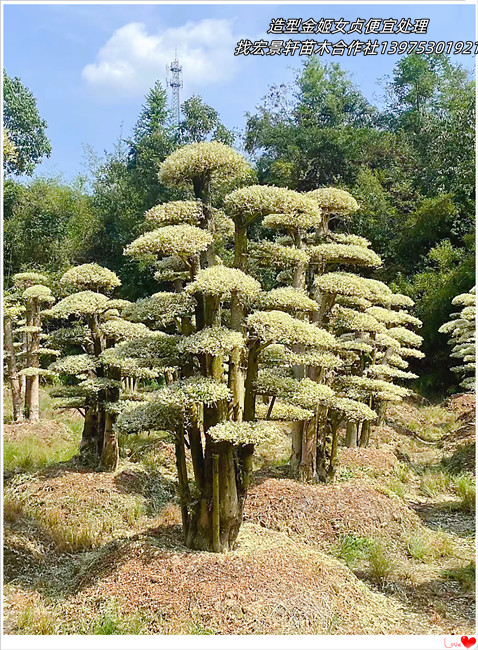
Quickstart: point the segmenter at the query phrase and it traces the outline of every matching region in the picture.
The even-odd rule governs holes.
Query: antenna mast
[[[175,59],[166,67],[167,73],[172,73],[167,79],[167,85],[172,88],[172,94],[171,107],[177,128],[180,123],[180,90],[183,86],[182,75],[182,67],[179,62],[176,48],[175,55]]]

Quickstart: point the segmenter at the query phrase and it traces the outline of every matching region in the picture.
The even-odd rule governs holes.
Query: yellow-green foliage
[[[266,292],[262,292],[257,299],[258,306],[262,309],[276,309],[293,312],[297,311],[299,312],[303,311],[306,312],[320,309],[318,303],[310,298],[304,290],[296,289],[292,287],[282,287]]]
[[[230,179],[237,179],[246,178],[250,173],[250,167],[243,157],[228,146],[218,142],[199,142],[182,147],[166,158],[160,166],[159,178],[162,183],[169,186],[182,185],[187,180],[221,181],[225,178]]]
[[[319,215],[320,211],[315,201],[300,193],[284,188],[256,185],[235,190],[226,196],[224,203],[226,213],[239,223],[246,224],[256,219],[272,214],[285,214],[304,213],[310,215]]]
[[[123,253],[134,258],[141,258],[149,255],[166,256],[177,256],[184,259],[188,259],[200,252],[206,250],[213,240],[212,234],[200,228],[186,224],[167,226],[146,233],[127,246]]]
[[[280,229],[288,231],[304,230],[319,227],[322,221],[321,213],[320,209],[313,212],[296,212],[280,214],[271,214],[266,216],[263,221],[263,226],[273,229]]]
[[[336,342],[334,336],[322,329],[310,323],[300,320],[289,315],[284,312],[272,310],[268,312],[260,311],[255,312],[248,317],[247,322],[247,326],[251,336],[260,339],[264,344],[275,343],[290,345],[303,345],[312,347],[317,346],[323,348],[333,348]]]
[[[347,215],[357,210],[359,206],[356,200],[347,191],[332,187],[320,188],[309,192],[306,194],[317,202],[321,209],[329,213]]]
[[[256,259],[261,266],[270,266],[270,265],[282,267],[282,266],[293,267],[300,264],[304,265],[308,263],[309,257],[307,251],[289,246],[285,246],[276,242],[264,241],[260,243],[251,243],[249,247],[249,253],[252,258]]]
[[[82,291],[63,298],[49,310],[49,316],[62,319],[71,315],[82,316],[97,314],[105,308],[108,299],[105,295],[91,291]]]
[[[239,269],[230,268],[220,265],[215,265],[200,271],[193,282],[188,285],[187,290],[191,295],[197,292],[205,294],[218,296],[223,300],[230,298],[233,293],[244,298],[248,297],[252,297],[258,294],[260,290],[260,286],[259,282]]]
[[[217,442],[226,441],[236,444],[255,444],[270,439],[275,435],[280,435],[280,430],[275,427],[272,423],[258,422],[223,422],[212,427],[208,430],[208,434]]]
[[[51,289],[41,284],[37,284],[29,287],[23,292],[22,297],[26,300],[30,299],[38,301],[40,303],[52,303],[56,300],[52,295]]]
[[[336,263],[378,267],[383,263],[380,257],[370,249],[362,246],[352,244],[330,243],[326,243],[308,247],[308,251],[311,261],[321,263]]]
[[[241,332],[230,330],[228,328],[216,326],[217,327],[207,327],[190,336],[182,338],[178,345],[178,350],[195,354],[202,354],[207,353],[212,355],[216,355],[229,353],[236,348],[242,348],[244,344],[244,340]]]
[[[110,291],[121,285],[121,281],[115,273],[94,263],[77,266],[70,269],[64,273],[61,279],[62,284],[68,285],[79,291],[88,290],[93,290],[98,292],[105,291]]]
[[[190,201],[173,201],[168,203],[156,205],[145,213],[146,220],[154,226],[179,225],[177,224],[187,223],[191,225],[196,225],[203,216],[202,204],[198,201],[188,200]]]

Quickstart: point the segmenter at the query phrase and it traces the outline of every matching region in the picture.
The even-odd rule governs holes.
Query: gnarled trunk
[[[245,499],[251,473],[253,445],[235,446],[229,442],[214,443],[206,434],[205,470],[205,479],[199,498],[186,504],[187,500],[191,499],[188,485],[186,483],[185,464],[180,473],[180,491],[183,516],[186,544],[192,549],[219,552],[225,552],[233,548],[242,522]]]

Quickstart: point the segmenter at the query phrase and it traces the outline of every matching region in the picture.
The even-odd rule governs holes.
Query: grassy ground
[[[116,473],[100,473],[80,467],[75,460],[83,420],[76,412],[54,413],[47,393],[42,393],[42,421],[36,426],[7,424],[4,443],[5,597],[5,632],[12,634],[376,634],[474,634],[474,481],[472,405],[464,399],[441,406],[400,405],[391,410],[383,427],[374,429],[369,450],[341,450],[341,467],[335,485],[302,485],[287,479],[288,437],[257,449],[256,478],[248,496],[245,519],[236,550],[225,555],[191,552],[182,543],[173,445],[159,436],[136,435],[121,440],[121,462]]]

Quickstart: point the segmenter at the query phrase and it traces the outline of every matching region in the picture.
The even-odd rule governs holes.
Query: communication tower
[[[172,88],[172,95],[171,106],[173,117],[178,127],[180,123],[180,90],[183,86],[182,75],[182,67],[179,62],[176,49],[175,58],[166,68],[168,75],[166,84]]]

